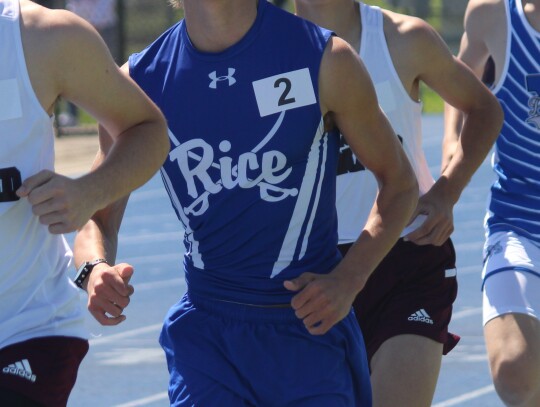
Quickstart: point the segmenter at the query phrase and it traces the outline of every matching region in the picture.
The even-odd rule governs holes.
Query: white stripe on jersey
[[[279,254],[278,259],[275,263],[271,274],[271,278],[275,277],[291,264],[299,242],[301,238],[301,231],[307,217],[310,216],[310,225],[305,233],[303,242],[307,242],[311,228],[312,221],[320,198],[321,181],[323,177],[323,168],[318,169],[321,155],[320,150],[320,143],[325,133],[324,128],[324,121],[322,117],[320,122],[311,147],[306,167],[305,176],[300,189],[296,205],[292,215],[288,229],[283,241],[282,247]],[[319,174],[321,179],[315,192],[316,196],[316,201],[313,206],[311,215],[308,214],[309,205],[313,195],[316,179]],[[326,155],[328,140],[324,140],[324,155]],[[305,254],[305,247],[303,243],[303,251],[301,255]],[[323,160],[326,161],[326,156]]]

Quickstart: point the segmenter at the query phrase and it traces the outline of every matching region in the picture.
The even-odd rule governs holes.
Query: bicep
[[[119,134],[137,124],[159,117],[159,111],[125,71],[121,70],[114,62],[105,44],[96,31],[86,26],[71,29],[72,38],[66,43],[61,60],[62,73],[60,91],[61,95],[84,109],[102,124],[112,136]]]
[[[485,85],[480,81],[475,73],[467,66],[466,64],[449,54],[436,58],[432,58],[427,71],[422,75],[421,79],[440,96],[447,103],[461,111],[465,112],[469,112],[476,107],[481,106],[487,103],[487,99],[491,98],[491,94]]]

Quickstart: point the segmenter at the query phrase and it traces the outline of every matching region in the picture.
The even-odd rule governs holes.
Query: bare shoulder
[[[338,37],[332,37],[329,41],[325,50],[321,64],[319,82],[321,93],[321,106],[323,113],[330,110],[336,99],[340,100],[351,93],[349,85],[354,87],[354,84],[371,83],[367,72],[356,51],[345,41]]]
[[[494,30],[500,30],[501,24],[505,24],[506,21],[504,0],[470,0],[467,7],[464,20],[465,30],[469,32],[474,31],[481,33],[488,34]]]
[[[476,12],[487,13],[500,12],[504,12],[505,5],[504,4],[504,0],[469,0],[466,11],[466,13]]]
[[[336,36],[332,36],[329,40],[324,53],[323,57],[323,61],[330,64],[335,64],[339,67],[341,65],[346,64],[352,60],[358,59],[356,51],[344,40],[341,38]]]
[[[416,17],[385,10],[383,11],[384,31],[388,47],[393,63],[404,86],[408,91],[413,99],[418,99],[418,92],[419,80],[426,80],[424,76],[431,72],[440,70],[441,66],[452,64],[452,55],[448,47],[437,31],[428,22]]]
[[[96,44],[100,42],[99,37],[91,25],[81,18],[66,10],[54,9],[48,9],[29,1],[21,0],[21,11],[23,38],[25,49],[28,49],[32,55],[38,56],[46,51],[48,55],[48,59],[70,55],[72,51]]]
[[[387,10],[383,10],[385,36],[390,47],[400,51],[403,56],[413,56],[416,58],[425,54],[435,47],[446,46],[442,44],[440,36],[436,30],[427,22],[417,17],[398,13]]]
[[[51,113],[58,96],[63,95],[70,84],[84,76],[88,76],[88,71],[100,66],[110,70],[114,70],[114,63],[110,57],[105,44],[93,27],[83,19],[68,11],[47,9],[27,0],[21,0],[21,33],[26,64],[30,79],[34,90],[45,111]]]

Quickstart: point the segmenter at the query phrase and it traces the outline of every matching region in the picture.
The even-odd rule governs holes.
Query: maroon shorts
[[[448,328],[452,313],[452,306],[457,294],[457,282],[455,270],[455,251],[450,238],[441,247],[430,245],[420,246],[400,239],[369,278],[364,288],[357,297],[353,305],[356,315],[364,336],[369,360],[385,341],[397,335],[410,334],[426,337],[443,344],[443,354],[446,354],[455,347],[459,340],[459,336],[449,333]],[[351,245],[339,245],[340,250],[344,255]]]
[[[9,397],[14,400],[18,394],[22,396],[16,405],[32,405],[48,407],[63,407],[67,405],[69,395],[75,383],[79,365],[88,351],[89,346],[87,341],[79,338],[56,336],[33,339],[11,345],[0,350],[0,400]],[[29,400],[25,404],[22,400]],[[30,400],[36,403],[30,404]]]

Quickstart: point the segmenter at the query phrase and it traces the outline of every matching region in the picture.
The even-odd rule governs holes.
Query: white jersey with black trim
[[[359,3],[362,27],[362,31],[359,54],[373,81],[380,105],[389,120],[411,163],[418,180],[420,195],[426,193],[434,183],[422,147],[422,137],[421,118],[422,106],[421,102],[412,100],[402,83],[393,63],[384,34],[383,17],[381,8]],[[377,182],[373,174],[358,161],[341,136],[337,189],[337,201],[339,244],[354,243],[365,224],[378,192]]]
[[[83,311],[80,305],[78,290],[66,275],[72,260],[72,253],[64,237],[60,235],[52,235],[33,213],[26,198],[11,202],[0,202],[0,349],[11,344],[37,337],[57,335],[64,336],[86,337]],[[54,157],[54,137],[52,120],[42,107],[33,90],[26,66],[21,37],[19,0],[0,0],[0,94],[0,168],[17,167],[23,180],[43,169],[53,169]]]

